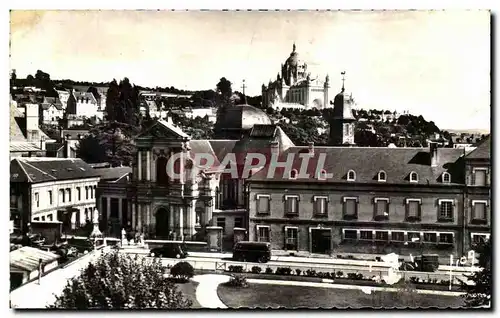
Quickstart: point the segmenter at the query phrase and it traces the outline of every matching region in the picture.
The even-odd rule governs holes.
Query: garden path
[[[217,288],[219,284],[224,283],[229,281],[230,276],[226,275],[207,274],[205,275],[197,275],[193,277],[193,281],[198,282],[198,285],[196,291],[196,298],[200,305],[204,308],[213,308],[226,309],[227,307],[219,298],[217,292]]]

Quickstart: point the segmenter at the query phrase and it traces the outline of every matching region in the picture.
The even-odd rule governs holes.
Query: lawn
[[[202,308],[201,306],[196,299],[196,290],[198,283],[193,281],[190,281],[186,283],[176,283],[175,286],[176,286],[178,290],[182,292],[186,298],[192,301],[192,305],[191,308],[194,309],[198,308]]]
[[[237,308],[241,307],[252,308],[340,308],[371,308],[375,307],[382,308],[428,308],[432,307],[437,308],[459,308],[463,306],[463,301],[461,297],[414,294],[416,293],[406,294],[399,292],[375,292],[369,295],[364,293],[360,290],[351,290],[328,288],[258,284],[250,283],[249,288],[237,288],[219,285],[217,292],[219,297],[223,303],[230,308]]]

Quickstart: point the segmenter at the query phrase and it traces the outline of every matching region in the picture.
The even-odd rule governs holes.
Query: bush
[[[164,277],[165,268],[159,260],[150,260],[116,252],[111,252],[102,255],[94,262],[88,264],[79,275],[70,279],[60,295],[56,297],[55,303],[47,308],[58,309],[135,309],[148,308],[163,309],[186,308],[191,307],[192,303],[183,296],[182,292],[178,291],[175,285]]]
[[[170,275],[173,277],[182,281],[187,281],[194,276],[194,269],[192,265],[187,262],[177,262],[170,270]]]
[[[343,276],[343,272],[341,271],[337,271],[336,277],[337,275],[338,278],[342,278]]]
[[[265,271],[266,274],[273,274],[273,270],[269,267],[267,267]]]
[[[230,265],[228,268],[229,271],[231,272],[238,273],[242,273],[243,271],[243,266],[239,265]]]
[[[251,273],[255,273],[257,274],[261,272],[263,270],[258,266],[253,266],[251,270],[253,272]]]
[[[280,275],[291,275],[292,269],[289,267],[278,267],[276,270],[275,274]]]
[[[246,278],[242,276],[232,276],[228,282],[226,284],[227,286],[234,287],[243,288],[248,287],[249,284],[248,283]]]
[[[297,276],[300,276],[301,272],[301,270],[300,269],[296,269],[295,271]]]
[[[311,277],[315,277],[317,275],[315,270],[308,269],[307,271],[306,269],[306,276]]]

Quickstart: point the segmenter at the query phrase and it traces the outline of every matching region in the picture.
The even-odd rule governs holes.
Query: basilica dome
[[[296,51],[296,47],[294,43],[293,48],[293,49],[285,63],[287,66],[295,68],[296,67],[300,64],[299,58],[299,54]]]

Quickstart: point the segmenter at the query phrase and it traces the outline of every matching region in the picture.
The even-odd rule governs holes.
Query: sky
[[[490,12],[448,10],[444,11],[345,11],[324,12],[309,11],[253,12],[112,11],[11,11],[10,66],[22,78],[40,69],[50,74],[53,79],[69,79],[83,81],[106,81],[127,77],[135,84],[152,87],[165,86],[191,90],[213,89],[222,76],[233,82],[233,90],[240,90],[245,78],[247,95],[260,95],[261,85],[274,79],[291,52],[294,42],[301,60],[306,62],[313,78],[330,76],[332,98],[342,85],[340,72],[346,71],[346,90],[352,93],[359,108],[395,110],[401,112],[405,110],[433,121],[442,129],[475,129],[490,130]]]

